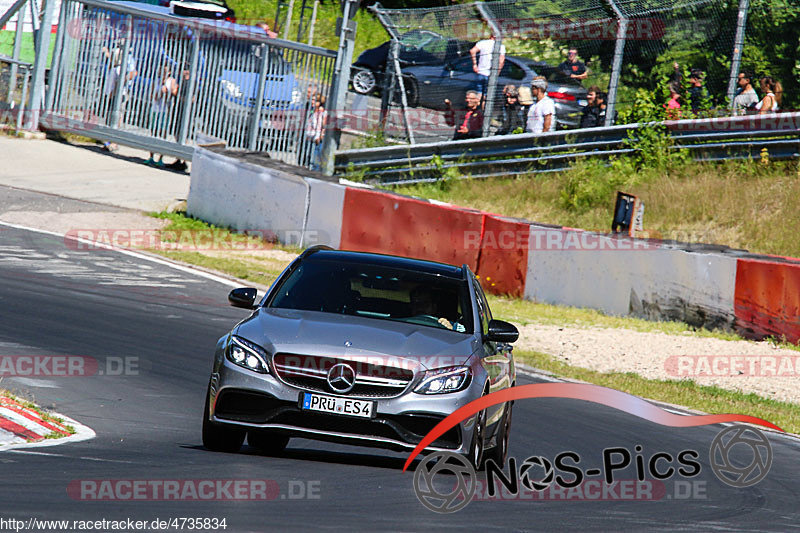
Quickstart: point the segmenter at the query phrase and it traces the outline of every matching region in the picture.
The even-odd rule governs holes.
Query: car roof
[[[315,248],[307,251],[303,261],[312,261],[319,260],[382,266],[422,272],[460,280],[464,278],[463,268],[443,263],[388,255],[363,252]]]

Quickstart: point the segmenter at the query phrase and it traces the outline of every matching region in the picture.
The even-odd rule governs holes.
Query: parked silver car
[[[458,408],[486,394],[515,385],[516,376],[511,344],[519,336],[515,326],[493,318],[479,282],[466,264],[460,267],[406,258],[314,247],[305,251],[280,275],[257,306],[255,288],[234,289],[229,296],[230,304],[255,311],[218,341],[206,400],[202,434],[205,447],[218,451],[238,451],[247,435],[248,444],[270,454],[283,450],[291,436],[411,451],[434,426]],[[507,450],[512,404],[500,404],[464,421],[435,441],[428,450],[450,450],[466,455],[478,468],[489,456],[502,465]]]

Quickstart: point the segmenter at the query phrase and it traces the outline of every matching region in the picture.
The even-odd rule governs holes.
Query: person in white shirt
[[[473,65],[473,70],[478,76],[478,80],[475,89],[483,95],[487,95],[488,79],[491,72],[492,62],[492,56],[495,44],[495,36],[493,35],[488,39],[484,39],[477,42],[470,51]],[[498,66],[498,72],[502,69],[505,61],[506,51],[505,46],[501,44]]]
[[[527,117],[526,132],[541,133],[555,130],[555,106],[553,100],[546,94],[547,84],[547,80],[541,76],[534,79],[531,87],[533,96],[538,100],[529,110]]]

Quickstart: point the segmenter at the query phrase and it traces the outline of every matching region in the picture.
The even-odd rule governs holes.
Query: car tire
[[[479,471],[484,467],[484,453],[486,421],[486,409],[476,415],[476,420],[471,443],[468,451],[467,458],[476,470]]]
[[[247,438],[248,445],[258,449],[261,452],[270,455],[274,455],[283,451],[289,442],[289,437],[284,436],[267,431],[261,430],[249,430]]]
[[[501,470],[504,466],[508,451],[508,446],[511,424],[513,402],[508,402],[504,415],[499,428],[495,446],[485,452],[483,458],[484,466],[487,461],[491,459]]]
[[[245,431],[233,428],[226,427],[225,425],[215,423],[210,420],[209,401],[210,403],[210,390],[206,397],[203,420],[202,431],[202,439],[204,447],[212,451],[234,453],[239,451],[244,441]]]
[[[352,84],[354,92],[364,95],[368,95],[375,91],[377,84],[376,76],[370,69],[358,69],[352,77]]]

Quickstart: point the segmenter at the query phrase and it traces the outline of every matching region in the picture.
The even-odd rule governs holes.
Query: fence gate
[[[269,39],[256,28],[221,21],[183,20],[170,15],[168,9],[150,5],[146,10],[95,0],[63,0],[46,98],[41,124],[51,129],[69,131],[156,152],[191,159],[192,147],[200,138],[224,139],[228,147],[262,151],[283,162],[316,168],[320,165],[320,151],[305,134],[315,94],[328,96],[333,82],[334,51],[278,39]]]

